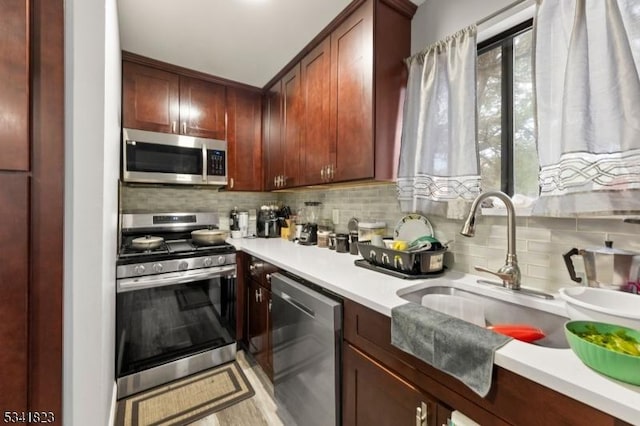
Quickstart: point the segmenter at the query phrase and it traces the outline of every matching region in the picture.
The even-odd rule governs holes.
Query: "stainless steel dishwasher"
[[[271,277],[272,293],[272,327],[274,390],[275,398],[279,408],[284,408],[290,417],[299,425],[340,425],[341,377],[340,369],[342,330],[342,302],[338,297],[320,288],[297,277],[275,273]]]

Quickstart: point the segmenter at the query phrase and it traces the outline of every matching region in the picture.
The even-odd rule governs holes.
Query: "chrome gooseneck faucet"
[[[515,208],[509,196],[503,192],[497,191],[490,191],[480,194],[473,202],[469,214],[460,232],[462,236],[473,237],[475,234],[475,217],[477,208],[483,200],[490,197],[494,197],[498,198],[504,202],[507,210],[507,214],[508,226],[507,230],[508,236],[508,245],[505,265],[500,268],[497,272],[492,271],[483,267],[475,266],[475,270],[494,274],[503,280],[503,286],[515,290],[519,290],[521,283],[521,272],[517,263],[516,242]]]

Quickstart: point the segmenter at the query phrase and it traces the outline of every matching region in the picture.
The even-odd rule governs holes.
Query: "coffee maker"
[[[257,236],[263,238],[275,238],[280,237],[280,227],[279,220],[277,216],[277,206],[271,206],[263,205],[258,213],[257,222]]]
[[[306,222],[303,226],[301,234],[300,233],[299,243],[303,245],[313,245],[317,244],[317,237],[318,225],[319,211],[321,203],[317,201],[308,201],[304,203],[305,205],[305,210]]]

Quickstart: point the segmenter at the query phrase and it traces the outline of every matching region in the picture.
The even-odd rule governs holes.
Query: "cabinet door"
[[[331,34],[331,50],[332,60],[331,83],[332,97],[331,130],[336,136],[336,160],[334,181],[343,181],[374,177],[374,158],[372,85],[373,63],[373,2],[369,0],[355,12]]]
[[[263,140],[263,149],[264,157],[263,161],[265,176],[265,190],[271,190],[276,189],[276,181],[278,176],[283,174],[283,157],[281,147],[282,92],[280,81],[266,91],[265,96],[265,103],[263,113],[263,129],[264,133]]]
[[[271,347],[269,315],[271,296],[271,292],[262,287],[252,280],[249,280],[247,300],[248,310],[248,336],[249,349],[256,361],[269,376],[272,377]]]
[[[218,84],[194,78],[184,76],[180,76],[180,133],[192,136],[224,140],[226,139],[226,101],[225,86]]]
[[[385,368],[361,352],[345,342],[343,349],[343,422],[344,426],[369,425],[391,426],[400,425],[410,425],[435,426],[437,405],[414,386]]]
[[[130,62],[123,61],[123,112],[123,127],[168,133],[178,133],[179,107],[179,76],[172,73]]]
[[[0,264],[0,343],[3,347],[0,351],[0,366],[1,388],[8,391],[0,391],[0,406],[13,411],[22,411],[27,409],[28,352],[29,347],[27,335],[29,322],[27,301],[28,293],[28,272],[29,262],[28,241],[29,237],[28,224],[29,213],[28,209],[29,179],[26,174],[4,173],[0,172],[0,252],[3,256]]]
[[[283,158],[283,187],[290,187],[300,185],[300,145],[301,133],[301,91],[300,64],[297,64],[282,78],[282,108],[283,114],[282,121],[281,154]]]
[[[228,129],[227,134],[229,160],[229,182],[228,189],[240,191],[261,191],[263,186],[262,165],[261,123],[262,111],[261,94],[234,88],[227,88]]]
[[[3,152],[0,156],[0,170],[21,170],[25,171],[29,169],[29,52],[28,41],[29,21],[28,8],[29,2],[23,1],[2,1],[0,5],[0,14],[2,21],[0,28],[0,78],[2,85],[0,92],[0,110],[2,114],[0,121],[0,148]]]
[[[306,185],[326,182],[330,180],[329,171],[334,161],[335,151],[335,136],[330,131],[330,108],[331,92],[330,79],[331,73],[330,38],[327,38],[306,56],[301,60],[302,103],[303,145],[301,163],[301,175],[302,183]]]

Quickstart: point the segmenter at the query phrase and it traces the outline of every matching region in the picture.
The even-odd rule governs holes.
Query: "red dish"
[[[529,343],[543,338],[546,336],[543,331],[538,328],[529,325],[521,324],[497,324],[492,326],[488,326],[487,328],[501,334],[506,335],[515,339]]]

